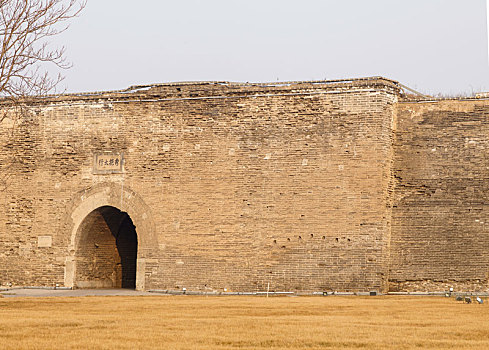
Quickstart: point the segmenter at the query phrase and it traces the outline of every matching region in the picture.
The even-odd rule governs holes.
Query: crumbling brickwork
[[[193,83],[155,85],[114,92],[60,96],[31,101],[20,113],[5,103],[3,109],[7,116],[0,131],[0,277],[0,284],[83,287],[134,286],[139,289],[181,289],[205,291],[261,291],[266,289],[304,292],[439,289],[458,282],[459,288],[487,289],[488,241],[485,231],[485,184],[486,102],[476,100],[423,102],[402,100],[398,83],[381,78],[346,81],[281,83],[277,84]],[[116,242],[117,233],[133,229],[122,222],[129,218],[138,236]]]
[[[391,254],[392,261],[390,275],[392,290],[419,290],[423,291],[446,290],[451,287],[461,290],[487,290],[489,267],[489,181],[489,103],[485,100],[471,100],[419,101],[399,103],[395,146],[394,173],[396,184],[396,193],[393,208]]]

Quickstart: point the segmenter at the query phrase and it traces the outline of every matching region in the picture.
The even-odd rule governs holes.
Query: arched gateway
[[[138,242],[136,228],[127,212],[123,212],[112,206],[102,206],[91,212],[83,221],[78,230],[75,252],[75,277],[74,286],[81,288],[127,288],[136,289],[136,274],[137,248]]]
[[[75,288],[129,288],[141,290],[145,289],[145,263],[146,259],[156,245],[156,239],[154,235],[154,225],[148,208],[137,194],[128,188],[116,183],[105,183],[86,190],[78,194],[69,208],[64,230],[71,233],[65,268],[65,286]]]

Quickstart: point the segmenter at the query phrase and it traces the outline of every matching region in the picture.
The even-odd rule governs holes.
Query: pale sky
[[[224,0],[141,0],[137,1],[89,0],[86,9],[56,41],[66,46],[68,58],[74,66],[63,73],[66,77],[62,85],[70,92],[123,89],[131,85],[183,81],[208,81],[270,82],[279,81],[337,79],[382,75],[428,94],[469,94],[480,91],[489,91],[489,76],[486,11],[486,0],[248,0],[244,1]]]

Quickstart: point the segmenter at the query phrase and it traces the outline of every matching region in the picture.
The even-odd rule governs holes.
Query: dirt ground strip
[[[0,290],[0,295],[7,297],[71,297],[94,296],[130,296],[151,295],[155,295],[155,293],[137,291],[129,289],[77,289],[73,290],[69,289],[51,289],[31,288],[27,289],[21,288],[23,289],[12,289]]]

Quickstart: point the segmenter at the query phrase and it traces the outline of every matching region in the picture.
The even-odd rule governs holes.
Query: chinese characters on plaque
[[[123,169],[123,158],[122,154],[108,153],[100,154],[95,155],[94,160],[94,172],[103,174],[108,173],[121,173]]]

